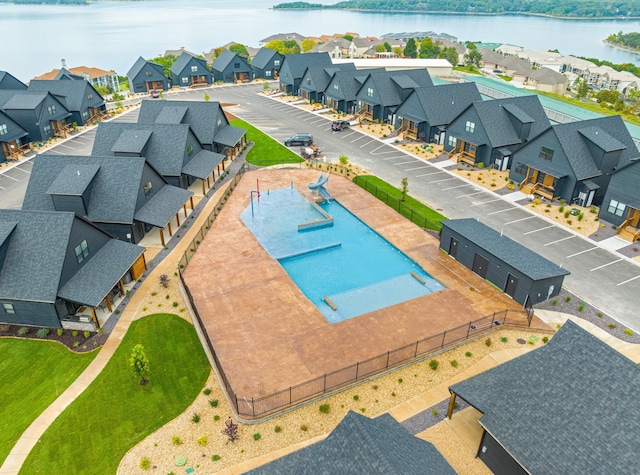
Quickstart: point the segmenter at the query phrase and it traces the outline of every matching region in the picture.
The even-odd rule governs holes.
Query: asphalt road
[[[568,290],[636,332],[640,332],[640,316],[636,310],[635,296],[640,295],[640,266],[625,257],[602,248],[593,241],[582,237],[496,194],[472,184],[432,163],[416,158],[390,145],[352,129],[339,132],[331,132],[331,121],[325,117],[259,94],[263,85],[250,84],[237,86],[227,86],[165,94],[165,99],[203,100],[206,91],[213,101],[229,104],[225,109],[282,142],[284,138],[299,132],[312,133],[327,161],[337,161],[341,154],[347,155],[349,160],[390,183],[399,186],[403,177],[408,177],[410,194],[452,219],[472,217],[477,219],[570,271],[571,275],[565,278],[565,286]],[[25,162],[0,175],[1,207],[20,207],[30,169],[30,162]],[[66,154],[89,154],[94,135],[92,130],[53,148],[47,153]],[[137,111],[117,117],[119,121],[136,122]]]

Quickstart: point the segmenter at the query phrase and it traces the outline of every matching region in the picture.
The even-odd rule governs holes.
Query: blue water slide
[[[329,173],[325,174],[324,176],[321,172],[316,182],[308,184],[308,188],[311,190],[315,190],[321,187],[328,181],[329,177]]]

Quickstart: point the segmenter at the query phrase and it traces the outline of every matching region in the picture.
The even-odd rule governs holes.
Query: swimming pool
[[[443,285],[434,279],[407,256],[364,223],[335,200],[327,201],[317,204],[309,202],[295,188],[286,188],[262,193],[259,200],[254,196],[252,209],[251,205],[243,212],[241,218],[269,254],[278,261],[309,300],[313,302],[330,323],[334,323],[444,289]]]

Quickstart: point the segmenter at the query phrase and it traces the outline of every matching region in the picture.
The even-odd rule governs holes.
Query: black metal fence
[[[392,196],[388,193],[374,184],[370,182],[364,177],[356,177],[353,182],[367,191],[408,219],[422,228],[437,231],[439,231],[442,227],[441,223],[430,219],[414,210],[414,209],[399,199]]]
[[[357,362],[332,372],[266,396],[256,398],[250,395],[239,395],[234,392],[207,332],[189,289],[184,280],[182,273],[195,253],[232,192],[244,174],[244,170],[231,180],[224,194],[215,205],[213,210],[186,250],[179,262],[179,277],[208,348],[213,358],[219,375],[225,387],[230,403],[237,414],[243,418],[254,419],[288,408],[302,402],[410,362],[437,352],[466,340],[472,339],[503,326],[530,327],[532,315],[528,311],[507,309],[447,330],[439,334],[427,337],[398,348],[386,351],[366,360]]]

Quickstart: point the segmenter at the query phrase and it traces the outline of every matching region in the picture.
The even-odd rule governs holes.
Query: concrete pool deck
[[[332,175],[326,187],[332,195],[353,213],[417,262],[422,268],[446,286],[444,290],[331,325],[313,304],[307,300],[277,261],[270,257],[242,221],[240,215],[249,204],[250,191],[256,189],[256,179],[260,180],[260,191],[289,187],[291,182],[300,193],[311,199],[313,195],[306,185],[317,180],[318,170],[260,170],[246,173],[184,272],[184,277],[228,380],[238,397],[259,397],[273,393],[412,343],[505,309],[521,309],[518,304],[439,250],[439,240],[410,222],[374,197],[343,177]]]

